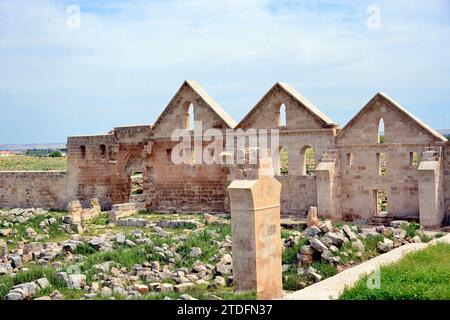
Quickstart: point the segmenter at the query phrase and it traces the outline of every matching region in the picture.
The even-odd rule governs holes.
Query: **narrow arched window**
[[[195,124],[194,107],[192,103],[189,105],[188,114],[188,129],[193,130],[195,129]]]
[[[381,118],[379,122],[378,133],[378,143],[384,143],[385,141],[385,127],[384,120]]]
[[[281,104],[279,112],[279,126],[282,127],[286,127],[286,106],[283,104]]]

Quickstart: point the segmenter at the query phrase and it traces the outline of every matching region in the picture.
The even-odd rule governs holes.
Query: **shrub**
[[[403,229],[406,231],[406,236],[410,238],[412,238],[417,235],[418,235],[418,231],[420,228],[421,227],[420,224],[413,222],[412,222],[408,224],[402,224],[401,227]]]
[[[62,153],[61,152],[56,150],[56,151],[51,152],[48,156],[52,158],[58,158],[62,157]]]

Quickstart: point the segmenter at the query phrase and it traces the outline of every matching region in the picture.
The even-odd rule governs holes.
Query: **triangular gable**
[[[207,105],[223,122],[227,128],[233,128],[236,126],[236,122],[208,93],[196,82],[192,80],[185,80],[177,92],[155,122],[153,126],[153,129],[157,128],[162,121],[164,117],[169,111],[174,104],[178,97],[186,86],[195,92]]]
[[[247,120],[258,110],[260,106],[268,95],[272,93],[275,89],[279,88],[291,97],[307,110],[310,114],[325,126],[328,127],[336,127],[339,125],[333,121],[329,118],[316,107],[289,84],[282,82],[277,82],[259,101],[247,114],[239,123],[236,128],[239,128],[246,123]]]
[[[386,103],[410,121],[410,123],[414,125],[418,128],[424,133],[432,138],[437,141],[447,141],[447,139],[438,132],[424,123],[424,122],[412,114],[392,98],[386,94],[381,92],[378,92],[353,118],[349,121],[337,135],[336,138],[338,139],[344,136],[367,111],[374,102],[379,99]]]

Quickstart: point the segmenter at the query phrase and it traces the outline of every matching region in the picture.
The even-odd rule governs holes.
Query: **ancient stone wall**
[[[75,198],[80,200],[86,205],[91,198],[98,198],[102,204],[103,207],[107,208],[111,206],[113,202],[112,195],[112,189],[113,183],[112,174],[117,155],[116,145],[112,134],[102,135],[78,137],[69,137],[67,143],[68,170],[70,174],[69,186],[74,189]]]
[[[442,136],[409,113],[387,95],[378,92],[342,129],[290,86],[284,83],[276,83],[238,124],[194,81],[185,81],[153,125],[118,127],[105,135],[68,137],[68,173],[0,173],[0,207],[21,206],[63,207],[68,201],[81,200],[85,206],[91,198],[98,198],[105,210],[114,205],[130,201],[131,183],[130,176],[136,172],[143,172],[143,197],[146,210],[167,212],[176,211],[229,212],[229,201],[226,189],[232,180],[245,178],[250,165],[194,164],[174,164],[170,156],[177,142],[170,139],[174,129],[188,129],[197,134],[200,130],[189,125],[190,120],[202,121],[202,133],[210,129],[218,129],[223,133],[228,129],[279,129],[279,147],[287,151],[287,172],[281,172],[279,159],[274,159],[275,178],[281,183],[281,213],[305,213],[310,206],[317,206],[319,216],[336,219],[369,221],[377,212],[377,191],[382,190],[387,196],[387,212],[389,216],[415,217],[434,216],[433,223],[445,213],[450,214],[450,145]],[[305,153],[310,146],[314,151],[314,164],[316,175],[306,172]],[[438,149],[439,157],[432,163],[422,161],[422,153]],[[381,118],[384,123],[384,141],[380,141],[379,132]],[[245,154],[246,150],[237,150],[236,159]],[[433,199],[429,200],[428,193],[433,193]],[[286,122],[282,123],[283,112]]]
[[[281,176],[280,175],[275,177],[282,185],[281,194],[281,212],[285,214],[297,214],[299,213],[306,214],[310,206],[317,206],[317,184],[315,176],[295,176],[291,175]]]
[[[146,173],[144,173],[144,188],[147,195],[147,207],[154,211],[169,212],[174,211],[209,212],[228,212],[229,208],[226,188],[228,185],[228,175],[229,171],[227,167],[223,165],[192,164],[173,164],[171,160],[171,152],[176,142],[166,141],[159,141],[154,144],[151,158],[147,165]]]
[[[48,209],[64,209],[67,202],[68,197],[66,192],[67,188],[67,173],[63,171],[39,172],[34,172],[0,172],[0,207],[7,208],[25,207],[26,208],[34,207]]]
[[[443,162],[444,170],[444,191],[445,193],[444,198],[444,202],[445,214],[450,217],[450,141],[445,144],[443,151],[444,158]]]
[[[414,119],[410,115],[403,113],[401,109],[381,95],[376,95],[347,125],[338,135],[336,139],[341,173],[341,191],[342,217],[347,220],[369,220],[375,216],[377,208],[376,195],[377,190],[383,190],[387,195],[387,212],[389,216],[410,216],[419,217],[418,166],[421,161],[421,155],[427,146],[436,144],[437,140]],[[384,122],[384,141],[379,142],[379,127],[381,118]],[[382,167],[383,157],[385,172]]]

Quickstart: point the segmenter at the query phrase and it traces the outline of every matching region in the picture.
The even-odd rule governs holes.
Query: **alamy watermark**
[[[379,6],[375,5],[369,5],[366,11],[369,16],[366,21],[366,25],[369,30],[379,30],[381,27],[381,10]]]
[[[68,16],[66,20],[66,27],[70,30],[77,30],[81,29],[81,11],[79,6],[77,5],[69,5],[66,10],[66,12]]]
[[[366,283],[369,290],[373,290],[380,289],[381,287],[381,271],[379,267],[377,267],[375,271],[369,276]]]
[[[226,164],[230,165],[237,164],[257,164],[259,159],[269,156],[276,162],[279,158],[279,129],[250,129],[246,130],[240,129],[229,129],[223,130],[212,128],[203,131],[202,121],[195,121],[195,130],[183,129],[178,129],[174,130],[171,136],[171,141],[178,142],[173,148],[171,152],[171,161],[175,164]]]

